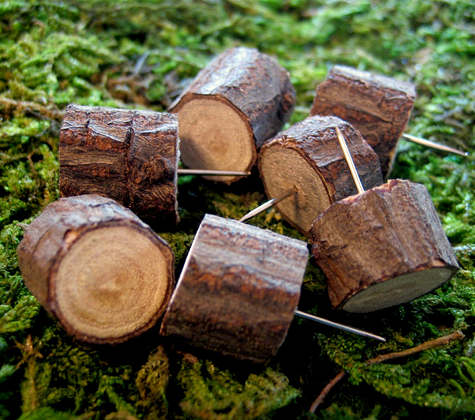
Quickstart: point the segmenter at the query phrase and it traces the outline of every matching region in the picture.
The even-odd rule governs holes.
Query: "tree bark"
[[[124,341],[143,332],[153,326],[163,312],[171,294],[174,281],[174,256],[168,245],[134,214],[111,199],[95,195],[83,195],[75,197],[63,198],[49,205],[25,230],[24,237],[17,249],[20,267],[26,286],[45,308],[56,317],[68,333],[83,341],[94,343],[115,343]]]
[[[389,175],[395,155],[398,140],[403,132],[410,117],[416,95],[414,84],[342,66],[335,66],[330,71],[325,81],[317,86],[313,105],[310,115],[332,115],[337,116],[348,122],[358,129],[380,158],[382,171],[385,178]]]
[[[276,205],[286,220],[300,231],[307,235],[315,218],[335,201],[356,193],[356,189],[349,169],[338,141],[335,127],[339,127],[346,140],[364,187],[371,188],[383,183],[378,157],[357,131],[348,123],[336,117],[328,117],[314,116],[294,125],[267,142],[261,149],[259,156],[259,168],[267,196],[271,198],[279,197],[293,187],[297,192]]]
[[[145,220],[153,223],[159,221],[163,224],[178,222],[177,201],[178,129],[175,115],[148,111],[125,110],[99,107],[88,107],[71,105],[67,107],[60,133],[59,157],[60,161],[60,191],[62,196],[71,196],[83,194],[95,193],[109,197],[130,208]]]
[[[187,258],[180,278],[162,323],[161,334],[176,337],[193,345],[240,359],[263,363],[275,354],[285,338],[298,302],[308,256],[307,246],[304,242],[296,240],[232,220],[206,215],[201,224]]]
[[[389,182],[364,193],[346,198],[334,204],[316,219],[312,227],[313,254],[317,263],[323,270],[327,277],[329,296],[333,306],[338,307],[350,312],[369,312],[407,302],[438,287],[449,279],[458,270],[458,264],[450,244],[445,234],[427,189],[422,185],[403,180],[390,180]]]
[[[174,103],[170,108],[171,112],[177,112],[180,120],[179,134],[182,141],[182,160],[188,166],[193,168],[249,171],[254,164],[257,156],[256,149],[262,145],[264,141],[278,132],[291,115],[295,102],[295,91],[290,81],[288,72],[278,64],[276,60],[253,49],[240,47],[227,50],[216,58],[200,72],[191,84]],[[218,177],[210,177],[210,179],[226,182],[231,182],[240,178]]]

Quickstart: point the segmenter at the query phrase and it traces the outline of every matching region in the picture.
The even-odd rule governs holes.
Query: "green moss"
[[[34,411],[23,414],[19,419],[24,420],[42,420],[46,419],[53,420],[73,420],[78,418],[67,413],[59,412],[54,410],[49,407],[45,407]]]
[[[269,368],[258,374],[251,374],[244,380],[238,381],[232,372],[219,368],[210,360],[199,361],[189,357],[184,357],[177,378],[184,394],[180,406],[186,417],[209,419],[240,419],[245,418],[249,419],[260,418],[288,404],[298,396],[299,392],[288,384],[288,380],[284,375]]]
[[[138,372],[136,380],[136,386],[140,396],[140,400],[137,405],[145,415],[143,416],[146,419],[166,418],[168,411],[168,404],[166,396],[166,391],[169,380],[169,364],[168,359],[163,348],[159,347],[155,352],[150,355],[146,364]]]

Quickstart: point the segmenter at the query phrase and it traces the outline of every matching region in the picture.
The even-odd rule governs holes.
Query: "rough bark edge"
[[[131,113],[130,123],[127,129],[126,136],[123,143],[126,147],[126,152],[124,157],[125,171],[125,181],[124,195],[125,197],[123,201],[118,201],[108,195],[97,192],[91,193],[83,192],[78,195],[83,195],[96,194],[102,197],[111,199],[135,213],[135,208],[129,207],[131,202],[132,188],[130,184],[129,177],[131,165],[130,156],[130,150],[132,142],[132,136],[134,129],[134,120],[139,112],[150,113],[161,115],[165,115],[173,118],[176,125],[176,143],[175,164],[174,187],[174,211],[168,211],[164,218],[164,223],[173,222],[176,226],[180,221],[178,199],[178,170],[180,159],[180,140],[178,131],[179,127],[178,117],[170,112],[160,112],[148,110],[141,110],[126,108],[119,108],[104,106],[98,106],[80,105],[72,103],[65,108],[63,119],[60,129],[60,137],[58,151],[60,154],[62,132],[65,118],[71,112],[80,112],[86,115],[86,122],[83,128],[87,129],[89,125],[89,113],[91,109],[96,112],[103,111],[101,112],[119,111]],[[79,194],[65,195],[61,186],[63,182],[61,175],[61,159],[59,158],[60,167],[59,168],[59,186],[60,198],[65,198],[75,196]],[[143,215],[144,219],[151,223],[156,224],[160,222],[160,217],[150,217],[147,215]]]
[[[340,309],[354,296],[370,287],[384,282],[393,278],[417,272],[422,271],[427,267],[427,262],[426,264],[418,266],[412,271],[399,272],[391,276],[384,276],[378,279],[374,280],[371,284],[367,284],[363,287],[357,290],[350,291],[347,295],[340,303],[336,304],[330,299],[332,307],[335,309]],[[430,260],[430,262],[440,261],[445,266],[433,267],[431,268],[443,268],[452,270],[451,275],[442,283],[416,297],[400,303],[398,304],[401,305],[407,303],[437,289],[449,281],[456,273],[460,267],[457,262],[455,255],[453,255],[455,265],[449,261],[443,261],[442,259],[438,258]],[[384,187],[387,193],[389,192],[395,187],[401,184],[401,180],[404,183],[409,182],[420,186],[424,188],[429,198],[431,197],[425,186],[422,184],[413,183],[407,180],[391,179],[386,183],[367,191],[376,193]],[[341,202],[354,202],[360,197],[360,193],[352,196],[348,196],[334,204],[337,205]],[[311,232],[316,221],[321,219],[324,215],[331,207],[329,208],[316,217],[312,225]],[[318,248],[316,252],[315,251],[316,247],[312,244],[312,254],[315,259],[315,253],[319,254]],[[434,214],[438,215],[437,211],[432,203]],[[440,228],[444,231],[439,217]],[[451,245],[447,237],[447,242],[451,248]]]
[[[244,171],[249,172],[254,166],[258,157],[257,150],[257,142],[251,125],[248,117],[228,99],[221,94],[215,94],[211,95],[199,94],[191,92],[187,92],[181,97],[180,101],[173,105],[169,110],[170,113],[177,114],[183,106],[195,99],[206,100],[217,100],[231,107],[238,115],[245,124],[250,136],[252,140],[251,142],[252,156],[251,161],[248,166]],[[226,177],[226,180],[220,181],[228,185],[243,178],[240,175],[235,177]],[[207,176],[203,178],[213,181],[216,177]],[[179,129],[177,135],[179,138]],[[196,169],[202,169],[201,167]]]

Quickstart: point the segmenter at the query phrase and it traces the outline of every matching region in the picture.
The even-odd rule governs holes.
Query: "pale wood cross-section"
[[[292,188],[297,192],[275,205],[285,219],[300,231],[307,235],[315,218],[333,203],[357,192],[338,140],[335,127],[339,128],[348,141],[348,146],[355,160],[360,176],[365,187],[370,188],[383,183],[378,157],[357,131],[348,123],[336,117],[312,116],[278,134],[261,148],[259,159],[259,168],[267,196],[271,198],[280,197]]]
[[[181,139],[181,153],[184,164],[190,168],[216,169],[231,171],[249,171],[255,163],[257,151],[264,141],[279,131],[291,115],[295,102],[295,91],[290,81],[288,72],[273,58],[254,49],[243,47],[228,49],[216,58],[198,74],[192,83],[172,105],[170,111],[178,114],[179,122],[179,135]],[[208,179],[230,183],[241,178],[212,176]]]
[[[157,235],[130,211],[113,200],[96,195],[83,195],[75,197],[63,198],[49,205],[25,230],[24,238],[18,247],[19,264],[26,285],[43,306],[58,319],[67,332],[82,341],[93,343],[118,343],[140,334],[154,325],[164,310],[171,294],[174,282],[174,256],[168,244]]]

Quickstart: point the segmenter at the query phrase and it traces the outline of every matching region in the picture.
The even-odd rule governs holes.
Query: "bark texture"
[[[372,147],[380,158],[383,176],[387,177],[390,172],[395,153],[398,140],[403,132],[410,117],[416,95],[414,84],[342,66],[335,66],[330,71],[325,81],[317,86],[315,99],[311,111],[311,115],[335,115],[347,121],[360,131],[364,138]]]
[[[317,263],[323,270],[327,276],[329,296],[334,307],[341,307],[352,312],[369,312],[409,301],[439,286],[450,278],[458,268],[458,264],[426,188],[422,185],[403,180],[390,180],[388,183],[359,195],[349,197],[334,204],[325,212],[316,219],[312,227],[313,254]]]
[[[63,198],[47,206],[44,210],[25,230],[24,237],[17,249],[20,268],[26,285],[43,307],[56,317],[68,333],[83,341],[94,343],[112,343],[121,342],[139,334],[153,326],[163,312],[170,297],[174,281],[174,256],[167,243],[130,211],[111,199],[96,195],[84,195],[73,197]],[[74,304],[79,304],[77,308],[62,305],[59,297],[63,288],[72,287],[77,294],[72,300]],[[151,268],[156,269],[156,275],[139,266],[148,260],[162,260]],[[91,299],[84,301],[80,299],[84,293]],[[67,256],[78,254],[76,261]],[[106,239],[111,237],[116,239],[115,244]],[[142,248],[146,251],[142,255],[136,250]],[[97,330],[101,332],[97,334],[90,333]],[[148,276],[147,283],[142,279]],[[147,290],[146,296],[141,289]],[[112,321],[105,319],[111,316]],[[78,248],[83,250],[77,254]]]
[[[262,147],[259,156],[259,169],[268,198],[278,197],[290,188],[296,187],[296,194],[280,202],[277,206],[286,220],[302,232],[308,234],[313,220],[334,202],[357,192],[349,169],[338,141],[335,127],[339,127],[346,140],[362,182],[367,189],[383,183],[378,157],[358,132],[348,123],[336,117],[313,116],[309,117],[277,135]]]
[[[177,186],[178,140],[176,115],[164,113],[71,105],[67,107],[60,133],[59,157],[60,161],[60,191],[62,196],[71,196],[83,194],[95,193],[109,197],[130,208],[146,221],[166,223],[178,221],[177,204]]]
[[[257,362],[264,362],[275,354],[285,338],[297,305],[308,257],[307,245],[303,242],[232,220],[206,215],[201,224],[189,253],[182,273],[162,323],[161,334],[177,337],[190,344],[237,358]]]
[[[256,156],[256,147],[260,147],[265,140],[277,133],[289,118],[293,110],[295,102],[295,91],[290,81],[288,72],[278,64],[275,59],[254,49],[242,47],[227,50],[216,58],[205,68],[200,72],[191,84],[174,103],[170,108],[171,112],[177,112],[180,117],[180,124],[182,124],[181,111],[188,102],[201,99],[206,99],[221,103],[227,104],[231,112],[235,112],[247,127],[248,134],[251,140],[248,147],[253,149],[248,163],[238,170],[249,170],[255,162]],[[193,162],[192,147],[188,147],[188,143],[195,143],[200,141],[197,129],[183,127],[184,135],[180,126],[180,136],[183,142],[183,161],[188,165]],[[202,119],[209,119],[207,123],[208,135],[212,135],[216,132],[229,143],[245,140],[233,138],[233,132],[226,138],[226,130],[221,131],[220,121],[213,121],[214,114],[206,117],[196,117]],[[211,154],[219,153],[223,150],[207,150]],[[225,169],[233,169],[226,167],[226,162],[223,162]],[[190,125],[196,126],[193,120]],[[188,120],[183,120],[186,126]]]

